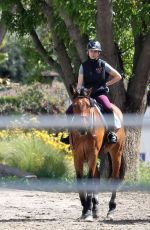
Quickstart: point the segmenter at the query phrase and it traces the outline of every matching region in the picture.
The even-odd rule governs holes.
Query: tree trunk
[[[7,31],[6,25],[3,19],[3,15],[2,13],[0,24],[0,45],[2,43],[4,38]]]
[[[126,179],[128,179],[134,181],[138,179],[139,173],[139,159],[140,147],[141,129],[139,128],[133,128],[129,127],[131,128],[126,128],[126,138],[125,147],[124,151],[127,165],[127,170]]]
[[[112,1],[110,0],[98,0],[96,1],[97,9],[97,16],[96,20],[97,24],[97,36],[100,41],[102,45],[102,56],[104,59],[106,61],[114,67],[122,72],[120,64],[120,56],[117,51],[118,51],[117,47],[114,43],[113,32],[113,20],[112,22],[113,16]],[[125,89],[123,82],[124,81],[121,81],[115,85],[110,87],[110,97],[112,102],[114,103],[122,110],[124,109],[124,105],[126,97],[125,94],[126,94]]]
[[[98,0],[96,1],[97,9],[97,19],[96,23],[97,27],[97,34],[98,38],[102,44],[103,52],[102,54],[104,59],[110,64],[116,68],[117,68],[117,66],[115,54],[114,49],[115,51],[113,36],[113,32],[112,21],[113,17],[112,10],[112,0]]]

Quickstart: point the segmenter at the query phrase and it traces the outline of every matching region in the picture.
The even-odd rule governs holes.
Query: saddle
[[[108,114],[105,110],[103,105],[95,100],[96,99],[91,98],[90,100],[92,101],[91,105],[93,106],[97,106],[98,109],[100,114],[101,114],[102,119],[105,127],[106,127],[106,131],[108,128],[107,120],[105,115],[109,115]],[[112,115],[114,116],[114,128],[118,129],[121,128],[122,124],[120,119],[114,111],[112,111]]]

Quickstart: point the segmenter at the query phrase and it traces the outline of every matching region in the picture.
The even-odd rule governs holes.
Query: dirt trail
[[[74,193],[55,193],[35,191],[13,190],[8,190],[0,189],[0,230],[69,230],[133,230],[131,229],[140,230],[150,230],[150,193],[132,192],[133,193],[123,192],[125,193],[119,192],[117,196],[117,209],[115,215],[114,221],[106,221],[105,218],[107,213],[109,198],[110,200],[110,193],[102,193],[99,195],[100,205],[100,216],[98,219],[91,223],[81,221],[77,220],[81,213],[81,208],[80,203],[78,198],[78,194]]]

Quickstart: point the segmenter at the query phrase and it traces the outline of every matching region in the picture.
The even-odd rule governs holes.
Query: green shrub
[[[0,114],[7,114],[5,115],[12,113],[18,113],[19,109],[19,101],[17,97],[13,96],[2,96],[4,97],[0,97]]]
[[[0,105],[0,114],[3,115],[15,114],[19,113],[19,110],[17,106],[13,104],[9,103],[5,103],[4,105]]]
[[[36,114],[45,113],[49,114],[64,113],[66,108],[66,103],[69,99],[66,91],[61,83],[57,82],[51,86],[47,85],[49,84],[44,84],[36,83],[32,85],[29,86],[25,85],[20,85],[11,88],[11,91],[7,90],[7,96],[5,96],[6,92],[1,93],[0,102],[0,114],[16,114],[29,113]]]
[[[10,103],[18,106],[19,105],[18,98],[19,97],[13,96],[3,96],[1,97],[0,98],[0,105],[7,104],[5,103]]]
[[[42,92],[38,89],[36,83],[35,85],[25,88],[20,94],[19,96],[20,100],[19,98],[20,110],[23,112],[28,112],[37,113],[39,111],[40,113],[41,104],[43,100],[44,96]]]
[[[144,162],[140,162],[139,173],[139,182],[142,183],[150,184],[150,162],[148,163]]]
[[[51,114],[56,113],[60,113],[62,110],[63,112],[62,107],[64,107],[64,104],[59,102],[59,105],[57,105],[58,99],[57,101],[54,97],[46,95],[46,92],[45,94],[43,89],[43,92],[40,88],[41,84],[37,83],[36,84],[26,87],[20,92],[19,97],[19,108],[21,113],[24,113],[29,112],[34,114],[45,113]],[[61,99],[63,102],[62,98]]]
[[[15,138],[14,138],[9,141],[4,141],[0,142],[0,158],[1,162],[2,162],[9,165],[10,166],[19,168],[21,170],[30,172],[38,176],[39,177],[46,177],[54,179],[70,178],[70,171],[69,164],[66,160],[65,158],[65,154],[58,149],[46,144],[41,140],[35,137],[30,138],[25,138],[25,136],[19,136]]]

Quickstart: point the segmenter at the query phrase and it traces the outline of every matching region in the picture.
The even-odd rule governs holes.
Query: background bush
[[[62,149],[62,144],[53,140],[51,135],[51,137],[45,132],[38,132],[35,134],[34,132],[26,133],[26,134],[21,131],[15,131],[11,130],[10,134],[5,132],[1,134],[0,149],[0,162],[19,169],[25,171],[30,172],[35,175],[39,177],[47,177],[53,179],[63,179],[67,180],[73,177],[73,165],[67,156],[67,151],[65,151],[66,146]]]
[[[139,174],[139,182],[142,183],[149,184],[150,186],[150,162],[146,162],[140,161]]]
[[[0,92],[0,114],[21,114],[26,113],[39,114],[43,113],[52,114],[64,113],[67,106],[68,96],[66,91],[62,85],[62,83],[57,82],[58,83],[54,84],[55,88],[48,86],[50,85],[43,85],[39,83],[36,83],[32,85],[28,86],[23,86],[19,85],[16,89],[9,90],[5,92]],[[10,91],[10,96],[9,94]]]

